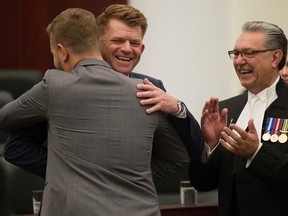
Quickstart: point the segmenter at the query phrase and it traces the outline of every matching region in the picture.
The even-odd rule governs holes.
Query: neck
[[[72,57],[70,62],[72,63],[70,64],[68,64],[68,68],[70,69],[69,72],[71,72],[78,63],[79,61],[87,59],[94,59],[103,60],[102,56],[100,55],[102,54],[97,53],[93,53],[91,54],[87,54],[75,56]]]
[[[256,95],[257,94],[264,90],[265,89],[266,89],[272,86],[272,85],[276,80],[276,78],[277,80],[279,76],[279,72],[278,74],[274,73],[273,73],[271,77],[267,78],[267,77],[265,78],[266,82],[265,84],[262,80],[262,85],[260,86],[255,87],[250,89],[248,88],[247,90],[252,93]]]

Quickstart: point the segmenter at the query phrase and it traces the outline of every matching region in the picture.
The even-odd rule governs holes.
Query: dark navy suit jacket
[[[20,167],[28,171],[45,178],[46,172],[47,152],[47,148],[43,145],[47,138],[47,122],[42,122],[32,127],[17,131],[11,133],[6,142],[4,149],[4,155],[5,159],[11,163]],[[201,130],[199,125],[191,113],[187,109],[187,117],[184,119],[177,118],[172,116],[167,116],[178,133],[188,150],[189,156],[196,152],[201,152],[203,148],[203,139]],[[142,79],[147,78],[156,86],[166,91],[162,82],[163,81],[141,74],[135,73],[131,73],[130,76],[132,78],[137,78]]]
[[[196,157],[191,157],[190,170],[190,182],[199,190],[206,191],[218,188],[219,194],[219,203],[220,215],[225,216],[231,216],[231,207],[235,214],[236,206],[238,206],[238,214],[245,216],[272,216],[270,215],[284,216],[288,215],[288,201],[287,197],[288,191],[288,141],[283,143],[260,140],[263,144],[256,156],[248,168],[245,167],[247,160],[243,157],[237,156],[225,149],[220,145],[214,150],[207,163],[203,163]],[[269,106],[265,112],[262,130],[262,134],[265,133],[265,124],[268,117],[277,118],[288,119],[288,87],[281,78],[276,87],[278,98]],[[219,107],[220,112],[224,108],[228,108],[228,123],[232,118],[236,122],[242,111],[248,99],[248,92],[229,99],[220,102]],[[236,201],[237,205],[234,205]]]

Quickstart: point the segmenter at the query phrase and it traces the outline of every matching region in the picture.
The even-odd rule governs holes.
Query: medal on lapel
[[[262,136],[262,138],[265,142],[266,141],[270,140],[271,134],[269,133],[273,132],[270,130],[272,130],[272,126],[273,118],[268,118],[265,126],[265,132]]]
[[[262,140],[266,141],[270,141],[269,140],[274,143],[278,142],[283,144],[287,142],[288,138],[287,133],[288,135],[288,119],[274,118],[268,117],[267,120],[265,127],[265,132],[262,136]]]
[[[274,143],[278,141],[278,135],[274,133],[274,134],[271,135],[270,140],[270,141]]]
[[[287,142],[287,138],[288,140],[287,136],[288,130],[287,132],[288,127],[287,129],[288,125],[288,119],[284,119],[281,130],[280,129],[281,134],[278,139],[279,139],[279,142],[283,144],[283,143]]]
[[[278,133],[280,132],[280,128],[281,128],[283,123],[283,119],[279,118],[275,118],[275,120],[272,127],[273,129],[273,134],[271,136],[270,141],[274,143],[278,141],[279,138]]]
[[[284,143],[287,141],[287,134],[286,136],[287,131],[285,134],[283,133],[280,135],[278,139],[279,139],[279,142],[283,144]]]
[[[266,133],[262,135],[262,139],[265,141],[268,141],[269,140],[271,136],[269,132],[266,132]]]

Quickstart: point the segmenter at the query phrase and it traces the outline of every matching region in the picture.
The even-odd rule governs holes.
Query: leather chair
[[[33,214],[32,193],[33,190],[43,190],[45,184],[45,180],[18,167],[6,161],[2,156],[0,159],[0,174],[1,178],[0,179],[0,216],[11,216],[20,215]]]
[[[13,97],[11,93],[7,91],[1,91],[0,89],[0,108],[1,108],[7,103],[13,100]],[[5,132],[0,130],[0,155],[2,155],[3,147],[5,141],[8,135],[9,134]]]
[[[12,95],[9,91],[1,90],[0,91],[0,108],[2,107],[7,103],[13,100],[13,96]]]
[[[33,214],[32,195],[32,190],[41,190],[44,188],[45,180],[33,174],[29,173],[18,167],[6,161],[3,156],[3,149],[8,133],[0,130],[0,216],[7,216],[29,214]],[[7,103],[13,100],[13,95],[9,92],[0,90],[0,108],[4,106]],[[15,93],[15,97],[16,95],[22,93]],[[1,77],[0,80],[1,83]]]
[[[29,89],[34,85],[42,80],[43,75],[40,71],[36,70],[0,70],[0,90],[5,90],[11,93],[13,97],[14,98],[18,98],[18,97]]]

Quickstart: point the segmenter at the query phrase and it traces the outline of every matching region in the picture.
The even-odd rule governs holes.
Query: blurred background
[[[53,0],[31,0],[27,1],[12,0],[3,2],[0,24],[1,33],[0,38],[1,43],[0,58],[0,69],[34,69],[39,70],[43,73],[49,68],[53,67],[52,57],[50,52],[48,36],[46,35],[45,28],[56,15],[68,7],[81,7],[92,11],[97,15],[108,5],[114,3],[124,3],[134,6],[144,13],[148,20],[149,26],[144,41],[146,47],[141,61],[135,71],[156,77],[163,81],[168,92],[175,97],[183,100],[195,116],[199,120],[204,102],[212,96],[216,96],[222,99],[235,95],[242,91],[228,55],[227,51],[232,49],[244,22],[252,20],[261,20],[277,24],[286,32],[288,32],[287,12],[288,2],[284,0],[267,1],[259,0],[216,0],[181,0],[177,1],[169,0],[106,0],[97,1],[93,0],[63,0],[59,1]]]
[[[163,81],[167,91],[175,97],[183,100],[195,117],[199,121],[204,104],[211,96],[225,99],[238,94],[243,91],[228,55],[228,50],[233,50],[235,42],[241,32],[242,25],[248,21],[259,20],[273,23],[281,27],[288,36],[288,25],[287,16],[288,1],[284,0],[277,0],[273,1],[263,0],[181,0],[177,1],[169,0],[131,0],[127,3],[134,6],[143,12],[147,16],[149,26],[144,41],[146,47],[140,62],[135,70],[158,78]]]
[[[115,3],[129,4],[139,9],[148,19],[148,29],[144,39],[145,49],[140,62],[134,71],[140,73],[146,74],[162,80],[169,94],[183,101],[198,120],[200,119],[202,108],[206,100],[213,96],[223,99],[236,95],[243,91],[239,83],[227,51],[234,49],[234,44],[241,31],[244,22],[254,20],[261,20],[277,24],[288,34],[287,10],[288,6],[288,1],[284,0],[269,1],[265,0],[166,0],[73,0],[11,0],[2,2],[2,9],[0,23],[1,32],[0,37],[1,44],[0,55],[0,90],[9,90],[0,94],[0,107],[11,100],[17,97],[35,84],[40,81],[46,70],[53,67],[53,61],[49,46],[49,39],[46,33],[46,28],[53,18],[66,8],[79,7],[87,9],[98,15],[107,5]],[[5,211],[17,214],[32,213],[32,190],[44,188],[44,180],[26,172],[8,163],[0,157],[0,215],[5,215]],[[179,192],[180,180],[187,180],[187,171],[156,184],[159,195],[159,204],[173,204],[180,202]],[[217,191],[199,193],[198,202],[211,203],[217,202]],[[7,134],[0,131],[0,156]],[[19,200],[15,200],[15,194],[20,194]]]

